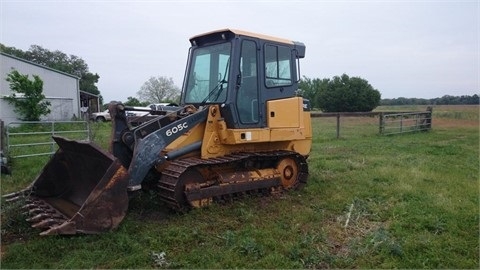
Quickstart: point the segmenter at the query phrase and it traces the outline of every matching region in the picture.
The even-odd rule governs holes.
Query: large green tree
[[[318,94],[326,89],[328,85],[329,79],[318,79],[320,78],[311,79],[304,76],[300,82],[299,85],[300,91],[301,89],[300,93],[304,98],[309,99],[312,108],[319,108],[318,99]]]
[[[350,77],[344,73],[342,76],[336,76],[329,80],[323,79],[316,90],[315,101],[316,106],[325,112],[362,112],[371,111],[380,104],[381,97],[380,92],[372,87],[368,82],[368,81],[359,77]]]
[[[33,75],[33,80],[29,79],[28,75],[21,75],[18,71],[14,70],[8,74],[6,79],[9,83],[12,94],[9,96],[3,98],[10,104],[14,106],[14,111],[19,115],[21,120],[28,121],[39,121],[41,116],[45,115],[50,113],[49,105],[51,105],[49,101],[45,101],[45,97],[43,94],[43,82],[38,75]]]
[[[8,47],[0,43],[0,51],[13,55],[26,60],[58,70],[70,74],[74,75],[80,78],[80,90],[91,93],[99,96],[100,92],[95,84],[98,83],[100,76],[90,72],[87,63],[79,57],[74,55],[68,55],[58,50],[54,51],[51,51],[38,45],[32,45],[28,51],[23,51],[12,47]]]

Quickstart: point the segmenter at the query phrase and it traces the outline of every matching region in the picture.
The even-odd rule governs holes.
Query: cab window
[[[190,103],[213,103],[224,102],[226,99],[230,58],[231,44],[229,43],[223,43],[206,47],[198,48],[193,51],[191,67],[189,71],[185,102]]]
[[[267,87],[273,87],[290,85],[292,84],[291,63],[291,55],[290,50],[288,47],[272,45],[266,45],[265,50],[265,83]]]
[[[241,124],[252,124],[258,122],[258,102],[257,67],[257,59],[256,42],[249,40],[242,41],[240,65],[239,69],[241,72],[241,83],[237,93],[236,104]]]

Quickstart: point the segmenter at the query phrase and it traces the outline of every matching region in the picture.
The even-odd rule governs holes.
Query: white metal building
[[[6,125],[11,122],[20,121],[13,110],[14,107],[1,98],[12,94],[9,83],[6,79],[8,74],[13,70],[17,70],[21,75],[29,75],[29,79],[33,80],[33,75],[38,75],[43,82],[43,93],[47,99],[51,104],[50,108],[51,114],[42,117],[42,120],[69,121],[74,117],[80,117],[80,101],[79,78],[75,76],[41,65],[7,54],[0,52],[0,118]]]

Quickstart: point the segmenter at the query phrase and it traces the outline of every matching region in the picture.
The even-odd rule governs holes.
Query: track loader
[[[42,230],[41,235],[86,233],[91,234],[112,230],[117,227],[127,212],[129,199],[133,193],[146,188],[154,188],[164,202],[171,208],[181,211],[194,207],[200,207],[245,193],[256,192],[270,193],[299,188],[307,183],[308,171],[307,158],[311,148],[312,133],[308,101],[297,95],[299,75],[299,60],[305,56],[305,47],[304,43],[237,30],[225,29],[202,34],[192,37],[181,96],[180,106],[164,111],[147,121],[135,126],[129,123],[126,111],[135,110],[117,102],[111,102],[109,106],[112,122],[112,135],[108,152],[89,142],[69,140],[61,137],[54,137],[59,148],[34,181],[24,190],[3,196],[9,201],[25,199],[25,208],[34,227]]]

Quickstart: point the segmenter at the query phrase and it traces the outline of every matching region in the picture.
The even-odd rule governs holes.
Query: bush
[[[322,87],[317,94],[318,107],[325,112],[364,112],[371,111],[379,105],[381,96],[379,91],[375,89],[365,80],[359,77],[350,77],[344,73],[341,77],[336,76],[331,80],[328,81],[326,87]]]

